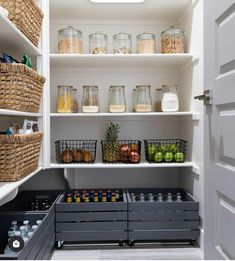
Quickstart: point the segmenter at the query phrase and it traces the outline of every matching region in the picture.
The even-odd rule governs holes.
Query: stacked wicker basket
[[[22,64],[8,64],[0,63],[0,109],[15,110],[25,112],[38,113],[39,111],[45,78],[32,69]],[[32,134],[18,135],[0,135],[0,181],[16,181],[21,179],[37,169],[43,132],[37,132]],[[0,6],[8,10],[9,14],[8,18],[13,22],[20,31],[36,46],[38,45],[40,37],[43,17],[43,13],[37,5],[35,0],[0,0]]]

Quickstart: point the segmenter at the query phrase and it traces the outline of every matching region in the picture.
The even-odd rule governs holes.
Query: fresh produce
[[[154,157],[154,161],[158,163],[161,163],[163,161],[164,157],[163,153],[161,152],[156,152]]]
[[[83,157],[85,162],[88,163],[93,161],[93,157],[91,152],[87,151],[83,151]]]
[[[61,156],[63,162],[65,163],[69,163],[73,162],[73,152],[71,151],[67,148],[65,151],[64,150]]]
[[[177,163],[184,162],[184,157],[185,159],[184,153],[180,152],[177,152],[176,154],[175,152],[174,159]]]
[[[130,147],[130,151],[132,152],[135,151],[133,152],[138,152],[139,150],[139,145],[134,143],[133,143],[129,145]]]
[[[120,130],[120,126],[117,124],[113,124],[111,121],[106,131],[106,142],[104,145],[104,160],[108,162],[115,162],[119,160],[120,156],[120,145],[118,142],[118,135]]]
[[[156,149],[154,144],[150,144],[149,146],[148,144],[148,154],[149,160],[153,160],[154,158],[155,152],[156,154]]]
[[[177,144],[170,144],[169,149],[170,152],[175,153],[178,151],[178,148]]]
[[[139,163],[140,159],[140,154],[139,156],[138,152],[133,152],[135,151],[131,152],[130,157],[130,162],[133,163]]]
[[[171,152],[167,152],[164,154],[164,158],[165,162],[169,162],[168,163],[173,161],[174,157],[174,154]]]
[[[167,146],[164,144],[160,144],[158,148],[159,151],[163,153],[166,153],[167,151]]]
[[[84,159],[84,155],[83,157],[84,151],[77,149],[79,150],[74,150],[73,153],[73,160],[76,162],[82,162]]]

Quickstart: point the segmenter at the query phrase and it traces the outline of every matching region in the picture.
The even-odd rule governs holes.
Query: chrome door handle
[[[212,105],[212,90],[205,90],[203,95],[200,95],[193,98],[196,99],[204,101],[204,105]]]

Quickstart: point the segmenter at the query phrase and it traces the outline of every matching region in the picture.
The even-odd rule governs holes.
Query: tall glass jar
[[[58,86],[57,106],[57,112],[60,113],[71,113],[72,111],[72,91],[73,87],[71,86]]]
[[[177,92],[177,85],[175,84],[169,84],[167,85],[163,85],[163,89],[162,106],[162,111],[165,112],[175,112],[179,110],[179,100]]]
[[[59,30],[58,35],[58,50],[60,54],[81,54],[83,51],[83,40],[82,33],[81,31],[76,29],[71,26],[67,26],[69,27]]]
[[[78,111],[78,98],[77,89],[72,89],[72,105],[71,109],[73,113],[77,113]]]
[[[125,90],[125,86],[110,86],[109,97],[109,112],[112,113],[123,113],[126,111],[126,107]]]
[[[132,94],[132,98],[133,100],[132,104],[133,108],[133,112],[135,112],[136,98],[136,89],[133,89]]]
[[[99,105],[99,101],[98,86],[84,86],[83,89],[82,107],[82,112],[85,113],[98,113],[100,109]]]
[[[160,89],[156,89],[156,104],[155,106],[156,112],[162,112],[162,104],[161,106],[162,100],[163,90],[161,87]]]
[[[137,35],[137,53],[140,54],[154,54],[156,51],[156,44],[155,35],[151,33],[144,32],[144,33]]]
[[[152,107],[151,90],[151,86],[149,85],[139,85],[141,86],[136,86],[136,97],[135,112],[150,112],[152,111]]]
[[[95,32],[97,33],[90,34],[89,37],[89,46],[90,54],[105,54],[107,53],[108,37],[107,35],[99,32]]]
[[[126,33],[120,32],[119,34],[115,34],[113,37],[113,42],[114,54],[131,54],[132,52],[132,39],[131,35]]]
[[[165,54],[178,53],[185,53],[186,49],[185,31],[182,29],[174,27],[170,27],[170,28],[166,30],[161,33],[161,52]]]

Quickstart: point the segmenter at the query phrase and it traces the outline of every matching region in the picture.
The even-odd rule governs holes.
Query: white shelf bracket
[[[192,172],[197,175],[200,175],[200,167],[196,165],[195,164],[192,168]]]

